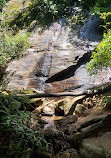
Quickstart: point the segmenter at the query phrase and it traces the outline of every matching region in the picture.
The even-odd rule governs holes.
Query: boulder
[[[63,151],[65,152],[59,152],[59,154],[55,157],[58,158],[70,158],[71,155],[70,154],[68,151]]]
[[[47,115],[52,116],[54,113],[54,108],[48,107],[49,106],[45,106],[44,108],[43,106],[42,113],[43,115]]]
[[[42,149],[37,149],[36,151],[35,149],[33,153],[32,153],[30,158],[52,158],[52,154],[47,151],[46,151]]]
[[[57,113],[57,114],[61,112],[61,114],[63,114],[67,115],[68,114],[70,109],[75,102],[81,98],[82,97],[74,97],[76,98],[70,97],[65,97],[65,98],[58,101],[55,105],[56,109],[55,107],[55,113]]]
[[[87,138],[85,139],[84,140],[81,144],[80,150],[80,154],[82,158],[100,158],[98,157],[103,158],[111,158],[111,132],[106,132],[106,133],[98,137]]]
[[[69,107],[71,107],[69,98],[67,97],[63,99],[58,101],[55,105],[56,106],[55,111],[57,113],[61,113],[59,112],[63,113],[63,111],[65,115],[66,113],[67,115]]]
[[[81,104],[77,104],[75,109],[75,113],[77,116],[81,116],[87,108],[83,105]]]
[[[105,158],[105,155],[103,149],[101,147],[97,147],[92,145],[91,144],[84,141],[83,141],[80,149],[80,153],[81,157],[86,158],[100,158],[98,157],[103,158]]]
[[[33,98],[35,99],[30,99],[29,103],[35,108],[36,108],[43,105],[45,100],[42,98]]]

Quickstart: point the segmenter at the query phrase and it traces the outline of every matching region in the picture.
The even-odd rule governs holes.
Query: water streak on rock
[[[90,59],[91,53],[102,38],[102,36],[99,31],[99,19],[93,16],[91,16],[85,21],[84,26],[74,27],[70,28],[67,24],[65,17],[54,23],[40,35],[38,29],[32,34],[30,40],[31,48],[26,51],[24,57],[20,59],[10,62],[6,70],[6,75],[5,79],[8,83],[8,88],[13,89],[32,88],[36,88],[43,91],[54,92],[71,91],[78,87],[75,91],[82,91],[94,85],[103,83],[109,81],[111,69],[104,70],[99,74],[90,78],[87,73],[85,65]]]

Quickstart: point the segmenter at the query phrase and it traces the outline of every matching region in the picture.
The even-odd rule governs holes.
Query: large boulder
[[[47,115],[52,116],[54,113],[54,108],[53,108],[46,106],[42,109],[42,115]]]
[[[56,106],[55,111],[57,113],[61,111],[61,113],[64,112],[64,114],[67,114],[71,106],[70,99],[67,97],[63,99],[58,101],[55,105]]]
[[[45,101],[45,99],[41,98],[32,98],[34,99],[30,99],[29,103],[35,108],[36,108],[43,105]]]
[[[111,132],[108,132],[99,137],[89,138],[85,139],[82,143],[80,149],[80,154],[82,158],[100,158],[98,157],[103,158],[111,158]]]
[[[75,102],[80,100],[80,99],[84,97],[85,96],[81,96],[77,97],[73,98],[75,97],[66,97],[63,99],[62,99],[55,103],[55,112],[56,114],[60,113],[60,112],[65,114],[66,116],[69,112],[69,111]],[[72,113],[73,115],[73,112]]]
[[[105,158],[105,155],[103,149],[101,147],[97,147],[93,145],[91,145],[91,144],[84,141],[82,144],[80,151],[81,156],[84,158],[100,158],[98,157],[103,158]]]
[[[83,105],[81,104],[77,104],[75,109],[75,113],[77,116],[81,116],[87,108]]]

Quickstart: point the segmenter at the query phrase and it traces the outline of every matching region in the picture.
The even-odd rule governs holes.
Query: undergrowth
[[[28,34],[18,33],[20,34],[12,35],[9,34],[9,36],[6,31],[5,33],[3,32],[0,36],[0,65],[1,67],[5,67],[7,63],[8,62],[12,59],[18,58],[21,54],[21,52],[25,50],[27,47],[28,49],[29,43]]]
[[[14,12],[12,16],[11,15],[10,17],[11,13],[5,14],[4,12],[4,23],[3,21],[2,25],[6,26],[8,22],[8,25],[17,31],[17,30],[27,28],[29,32],[30,31],[31,31],[37,26],[44,28],[49,25],[56,20],[62,17],[66,17],[71,15],[73,7],[72,6],[78,2],[77,0],[73,1],[73,0],[38,0],[34,0],[29,3],[28,7],[19,10]]]
[[[0,12],[1,12],[3,8],[8,0],[0,0]]]
[[[92,54],[91,60],[87,63],[87,69],[90,75],[95,74],[101,70],[103,69],[101,68],[107,69],[105,68],[111,67],[111,30],[109,30],[106,34],[105,32],[102,40],[99,45],[95,48],[95,50]]]
[[[34,150],[38,149],[39,148],[46,148],[44,149],[48,150],[48,145],[40,128],[38,128],[35,130],[31,128],[32,121],[30,120],[34,117],[31,112],[26,111],[25,107],[24,109],[26,102],[27,104],[28,98],[26,97],[18,97],[14,95],[8,95],[0,94],[0,137],[0,149],[1,147],[0,153],[0,157],[9,158],[23,158],[30,157]]]

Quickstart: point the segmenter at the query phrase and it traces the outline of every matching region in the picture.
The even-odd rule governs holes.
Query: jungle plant
[[[111,12],[105,12],[100,14],[100,18],[101,18],[103,22],[102,27],[106,30],[110,29],[111,27]]]
[[[2,134],[1,134],[4,139],[6,139],[6,142],[3,142],[2,145],[2,149],[0,153],[0,156],[4,156],[4,153],[6,157],[14,157],[18,158],[20,157],[25,158],[28,154],[32,155],[31,154],[35,149],[40,148],[44,148],[48,149],[48,145],[45,139],[43,134],[39,128],[37,129],[39,130],[33,130],[31,127],[31,119],[34,117],[31,112],[28,112],[24,110],[20,111],[21,106],[22,106],[27,103],[28,99],[28,98],[21,97],[17,97],[12,95],[7,95],[0,94],[0,123],[0,130]],[[8,140],[7,138],[8,136]]]
[[[111,30],[109,30],[108,33],[104,33],[103,39],[100,43],[95,49],[95,50],[92,54],[92,55],[91,59],[89,63],[87,63],[87,69],[90,75],[95,74],[100,70],[102,70],[102,68],[106,68],[111,67]]]
[[[72,1],[74,0],[35,0],[31,2],[28,7],[23,10],[16,13],[12,21],[12,18],[11,21],[9,23],[10,26],[13,27],[16,25],[19,29],[27,28],[32,28],[36,25],[37,27],[37,25],[44,28],[44,27],[48,26],[53,22],[58,19],[64,16],[70,16],[71,13],[72,15],[72,5],[78,0]],[[34,25],[33,23],[34,21]]]
[[[1,12],[6,2],[6,0],[0,0],[0,12]]]
[[[28,35],[26,34],[21,33],[14,36],[15,35],[7,35],[6,33],[2,33],[4,34],[1,34],[0,39],[0,65],[1,67],[5,67],[7,62],[12,59],[17,58],[20,56],[21,52],[27,48],[28,48],[29,41],[28,40]]]

